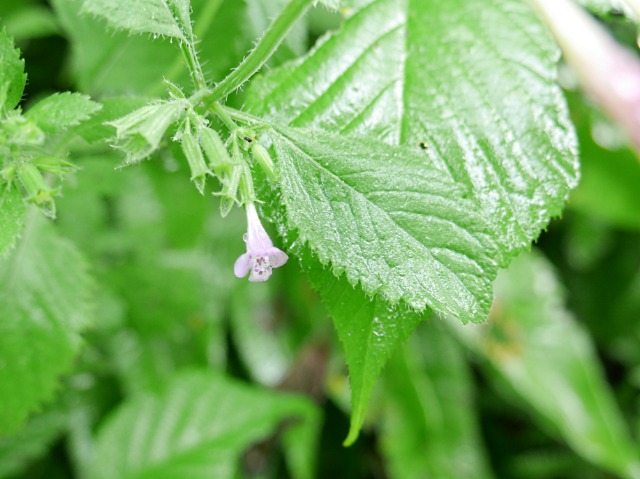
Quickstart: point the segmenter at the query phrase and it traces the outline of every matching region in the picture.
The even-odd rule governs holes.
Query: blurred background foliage
[[[118,478],[118,470],[143,471],[126,477],[153,478],[205,477],[182,467],[206,462],[206,477],[402,479],[437,478],[599,479],[640,477],[640,416],[640,164],[613,127],[577,90],[568,73],[562,78],[580,140],[582,176],[562,219],[554,221],[532,249],[498,277],[494,307],[487,326],[462,326],[437,316],[423,323],[387,365],[368,410],[364,433],[352,448],[341,447],[349,426],[349,394],[345,361],[328,314],[295,260],[266,283],[251,284],[231,278],[232,261],[243,251],[244,218],[237,210],[222,223],[216,202],[203,200],[191,186],[178,150],[168,148],[155,160],[124,172],[113,170],[120,160],[102,144],[78,140],[72,158],[81,168],[65,186],[54,228],[77,245],[89,261],[94,286],[93,325],[84,336],[84,346],[71,374],[65,376],[55,400],[42,407],[17,434],[0,438],[0,478]],[[0,3],[0,18],[21,49],[29,78],[23,107],[54,91],[79,90],[102,100],[112,112],[128,103],[117,98],[158,94],[163,76],[178,82],[186,76],[177,51],[165,41],[105,31],[79,12],[79,0],[24,1]],[[223,1],[211,25],[201,27],[201,51],[211,78],[219,79],[240,60],[284,1]],[[339,26],[340,17],[318,9],[296,29],[271,62],[274,66],[304,53],[325,30]],[[602,9],[599,17],[623,43],[634,46],[638,28],[614,11]],[[215,421],[226,440],[219,444],[207,436],[207,421]],[[198,437],[182,438],[180,434],[189,420],[201,425]],[[180,457],[180,440],[200,444],[191,457]],[[195,0],[194,18],[211,4]],[[205,370],[217,372],[214,383],[203,380]]]

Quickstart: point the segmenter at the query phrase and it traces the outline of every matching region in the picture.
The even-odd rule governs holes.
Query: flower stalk
[[[582,86],[597,104],[628,134],[636,149],[640,150],[640,60],[634,55],[618,44],[592,17],[570,0],[529,0],[556,39],[565,56],[566,61],[574,70]]]

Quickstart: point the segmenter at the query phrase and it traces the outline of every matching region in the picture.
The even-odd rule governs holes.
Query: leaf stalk
[[[295,24],[307,11],[311,6],[314,0],[291,0],[280,14],[271,24],[256,46],[245,58],[240,65],[212,89],[204,103],[209,106],[226,97],[231,93],[239,88],[264,65],[273,54]]]

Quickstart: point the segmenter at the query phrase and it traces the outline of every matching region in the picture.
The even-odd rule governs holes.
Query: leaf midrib
[[[320,164],[311,156],[287,137],[285,132],[279,131],[281,138],[285,139],[293,149],[300,151],[308,161],[320,171],[329,176],[349,190],[361,197],[378,210],[382,212],[387,219],[394,224],[412,241],[418,244],[433,261],[441,265],[469,295],[480,309],[482,309],[480,303],[473,292],[463,283],[456,273],[436,257],[431,254],[428,246],[424,244],[410,232],[399,224],[381,207],[368,199],[366,195],[344,181],[334,173],[324,167]],[[484,267],[465,253],[457,252],[445,247],[441,248],[462,255],[468,260],[482,271],[486,271]],[[441,305],[447,309],[451,309],[447,304]],[[441,300],[435,300],[440,304]],[[465,229],[456,224],[464,231]],[[403,298],[407,295],[403,293]]]

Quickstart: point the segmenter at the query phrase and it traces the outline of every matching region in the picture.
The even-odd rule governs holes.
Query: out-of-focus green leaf
[[[255,284],[240,282],[233,290],[230,307],[231,325],[233,338],[239,353],[252,377],[259,383],[270,386],[276,386],[285,376],[288,368],[293,360],[293,352],[279,332],[282,328],[275,316],[274,292],[273,280],[267,283]]]
[[[582,177],[580,183],[571,195],[569,207],[591,216],[601,219],[614,226],[640,230],[640,161],[629,149],[606,149],[595,142],[594,135],[611,136],[615,127],[602,120],[595,118],[591,108],[584,103],[584,99],[575,94],[568,95],[575,113],[580,145]]]
[[[382,440],[382,450],[389,464],[390,477],[396,479],[447,478],[486,479],[493,477],[484,454],[475,413],[472,378],[462,350],[443,329],[441,325],[434,320],[417,330],[403,350],[399,350],[390,361],[384,373],[384,410]]]
[[[319,3],[330,9],[335,10],[339,8],[341,1],[342,0],[316,0],[316,3]]]
[[[488,325],[482,328],[473,326],[460,327],[454,322],[450,323],[462,340],[483,359],[490,377],[509,388],[551,431],[559,435],[580,455],[601,467],[627,478],[640,478],[640,460],[631,440],[622,415],[603,376],[600,364],[588,335],[575,321],[564,306],[564,293],[549,263],[540,255],[531,253],[520,257],[496,280],[496,296]]]
[[[189,78],[180,51],[166,39],[153,40],[144,36],[132,36],[124,32],[105,31],[104,23],[89,16],[80,14],[81,0],[53,0],[52,4],[62,26],[71,41],[72,61],[72,71],[81,91],[96,95],[129,95],[133,94],[162,95],[165,91],[162,81],[166,79],[182,84],[189,84]],[[216,80],[221,78],[242,59],[255,39],[238,19],[246,17],[246,2],[230,1],[222,2],[219,11],[214,0],[193,0],[194,31],[199,40],[198,51],[208,79]]]
[[[72,244],[58,235],[50,224],[38,216],[33,216],[19,246],[0,265],[0,362],[0,431],[6,433],[16,430],[38,405],[51,398],[56,388],[59,375],[68,370],[81,345],[80,331],[87,325],[90,317],[89,301],[91,284],[84,259]]]
[[[126,0],[83,0],[83,10],[104,19],[113,27],[120,29],[125,29],[135,33],[149,33],[157,35],[164,35],[178,39],[185,42],[192,42],[191,33],[190,6],[189,0],[138,0],[134,2]]]
[[[88,119],[102,108],[100,104],[93,101],[86,95],[76,93],[66,92],[64,93],[56,93],[40,101],[28,110],[25,114],[25,116],[36,123],[39,128],[48,133],[55,133],[80,124]]]
[[[247,19],[253,30],[255,38],[259,38],[268,27],[272,19],[276,17],[287,4],[288,0],[249,0],[247,3]],[[278,49],[277,49],[269,63],[281,64],[285,61],[293,59],[304,54],[307,49],[307,44],[308,32],[306,18],[303,18],[294,25],[291,31]]]
[[[594,13],[602,16],[610,14],[614,12],[620,12],[631,19],[635,19],[635,16],[632,11],[624,0],[577,0],[580,4]]]
[[[483,321],[488,311],[491,294],[490,282],[495,276],[496,266],[489,256],[494,245],[488,237],[486,224],[471,202],[464,197],[465,191],[417,152],[364,138],[341,136],[301,129],[275,127],[274,140],[281,180],[282,200],[286,208],[288,227],[299,231],[301,241],[307,242],[322,262],[330,262],[337,274],[344,272],[350,284],[359,283],[366,294],[379,293],[392,303],[402,299],[416,309],[422,310],[427,306],[437,311],[454,315],[462,321]]]
[[[530,8],[521,0],[452,0],[447,2],[386,0],[372,0],[352,15],[338,32],[321,43],[306,57],[258,80],[246,103],[253,112],[293,126],[323,129],[341,133],[356,133],[409,147],[420,152],[454,181],[467,187],[491,226],[493,239],[502,248],[492,253],[501,264],[506,265],[510,257],[530,244],[553,217],[559,214],[571,188],[577,184],[578,174],[577,144],[562,93],[556,83],[557,48]]]
[[[157,388],[167,376],[184,366],[191,365],[223,367],[225,359],[224,314],[229,293],[234,283],[230,279],[234,259],[244,245],[242,241],[245,225],[234,216],[229,217],[221,229],[219,219],[213,213],[216,203],[202,199],[189,185],[185,165],[178,165],[168,151],[165,158],[173,173],[161,167],[161,163],[151,164],[125,172],[113,170],[119,159],[112,155],[80,158],[78,162],[83,167],[66,187],[64,197],[60,199],[60,227],[94,259],[101,284],[117,297],[124,313],[121,321],[105,320],[100,322],[103,344],[124,391],[131,393]]]
[[[64,431],[67,418],[64,411],[57,409],[52,409],[30,419],[22,430],[16,434],[0,438],[0,477],[12,477],[22,471],[29,462],[45,454],[53,441]]]
[[[2,259],[13,247],[24,226],[25,216],[25,208],[20,194],[15,187],[11,187],[5,184],[4,186],[0,185],[0,259]]]
[[[24,61],[20,57],[20,51],[14,47],[13,40],[3,28],[0,32],[0,64],[2,67],[0,70],[0,109],[11,110],[18,104],[22,96],[26,82],[26,75],[24,71]]]
[[[98,434],[93,477],[102,479],[155,478],[177,479],[198,477],[233,478],[241,454],[248,446],[275,431],[278,426],[294,428],[314,428],[318,425],[316,407],[303,398],[275,393],[244,385],[211,372],[194,371],[175,376],[163,390],[155,394],[146,394],[125,402],[107,421]],[[306,446],[313,450],[317,429],[305,437]]]
[[[23,40],[50,36],[59,33],[59,27],[52,11],[48,8],[42,5],[32,5],[21,3],[20,7],[2,18],[8,33],[14,37],[18,41]]]

